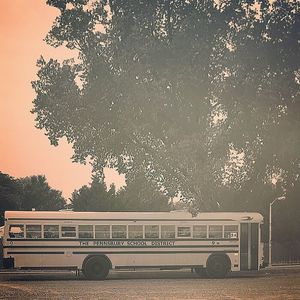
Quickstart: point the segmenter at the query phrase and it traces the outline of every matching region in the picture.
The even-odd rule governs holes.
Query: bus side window
[[[57,238],[58,240],[59,236],[59,225],[44,225],[44,238],[48,239]]]
[[[161,238],[164,239],[168,239],[175,238],[175,225],[161,225]]]
[[[79,238],[93,238],[93,225],[80,225],[79,224],[78,229]]]
[[[194,225],[193,228],[193,238],[198,239],[206,239],[207,237],[207,226],[205,225]]]
[[[110,237],[110,225],[95,225],[95,238],[102,239],[109,239]]]
[[[76,227],[74,226],[62,226],[61,229],[61,237],[64,238],[76,238]]]
[[[191,228],[187,226],[179,226],[181,227],[177,227],[177,236],[180,237],[191,237]]]
[[[40,225],[26,225],[26,238],[31,239],[40,239],[42,236],[42,226]]]
[[[126,238],[127,230],[126,225],[112,225],[112,238]]]
[[[238,225],[224,225],[224,238],[230,239],[234,239],[238,238]]]
[[[12,238],[20,239],[24,238],[24,225],[10,225],[9,230],[9,237]]]
[[[142,239],[143,237],[143,225],[128,225],[128,238],[131,239]]]
[[[215,238],[213,239],[219,238],[217,239],[222,238],[222,227],[224,226],[220,225],[209,225],[209,238]]]
[[[157,238],[158,240],[159,236],[159,225],[145,225],[145,238]]]

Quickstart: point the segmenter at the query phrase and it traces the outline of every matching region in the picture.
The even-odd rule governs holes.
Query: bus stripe
[[[174,253],[178,254],[185,253],[238,253],[238,250],[221,250],[219,251],[156,251],[158,252],[150,251],[130,251],[112,252],[108,252],[104,251],[100,252],[90,252],[78,251],[74,251],[73,254],[170,254]]]
[[[15,254],[64,254],[64,252],[63,251],[51,252],[33,252],[29,251],[27,252],[21,251],[18,251],[14,252],[7,252],[8,255]]]
[[[169,246],[165,245],[151,246],[98,246],[97,245],[93,246],[82,246],[70,245],[66,246],[56,245],[47,245],[49,246],[43,245],[22,245],[24,246],[16,245],[9,245],[7,246],[3,246],[3,248],[82,248],[97,248],[101,249],[106,248],[124,248],[128,249],[141,248],[237,248],[240,246],[236,245],[179,245]]]
[[[229,250],[227,251],[223,250],[221,251],[156,251],[158,252],[152,251],[102,251],[96,251],[90,252],[92,251],[87,252],[81,251],[74,251],[73,254],[169,254],[194,253],[238,253],[238,251],[233,250]],[[64,254],[64,252],[35,252],[18,251],[14,252],[9,252],[7,253],[11,255],[14,254]]]
[[[231,221],[232,222],[237,222],[236,220],[232,219],[180,219],[91,219],[85,218],[87,219],[81,218],[69,218],[66,220],[71,221],[89,221],[93,222],[94,221],[109,222],[113,221],[114,222],[118,221],[119,222],[126,222],[130,221],[134,222],[138,221],[147,222],[154,222],[152,221],[158,222],[162,221],[179,222],[183,221],[194,222],[200,222],[198,223],[211,221],[216,222],[220,221],[223,222]],[[61,218],[10,218],[6,220],[8,221],[12,220],[16,221],[20,221],[24,220],[29,221],[27,220],[34,221],[38,220],[47,221],[65,221],[65,219]]]

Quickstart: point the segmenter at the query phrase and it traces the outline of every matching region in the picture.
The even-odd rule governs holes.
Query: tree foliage
[[[40,175],[36,176],[32,176],[18,179],[18,182],[21,188],[21,200],[19,208],[21,210],[30,210],[35,209],[41,211],[47,211],[51,210],[56,211],[64,208],[66,203],[61,191],[56,190],[50,187],[44,175]]]
[[[103,180],[95,177],[91,183],[90,187],[86,185],[82,186],[79,190],[76,190],[72,193],[71,206],[74,211],[113,211],[117,209],[118,204],[117,204],[115,187],[112,185],[108,191],[107,188]]]
[[[117,192],[113,184],[108,190],[105,183],[102,178],[94,177],[90,186],[84,186],[72,193],[71,206],[74,211],[169,211],[171,207],[168,202],[169,202],[168,197],[159,192],[155,191],[155,188],[146,181],[140,178],[129,184],[124,188]]]
[[[190,1],[168,0],[145,1],[139,0],[128,1],[48,0],[48,4],[58,8],[60,12],[46,38],[46,42],[55,47],[63,45],[78,52],[78,59],[61,63],[53,59],[46,61],[41,57],[38,62],[38,79],[32,83],[36,93],[33,112],[36,116],[37,127],[45,130],[52,144],[57,145],[60,138],[65,137],[73,145],[75,161],[85,162],[88,157],[92,162],[95,171],[101,175],[105,166],[114,167],[131,181],[141,173],[157,189],[171,197],[181,192],[183,200],[192,201],[197,209],[208,209],[225,208],[230,201],[229,197],[242,193],[238,206],[243,207],[242,201],[250,201],[256,188],[260,186],[270,190],[272,181],[279,178],[282,182],[280,193],[284,193],[299,180],[299,81],[299,28],[300,24],[299,5],[297,1],[278,0],[274,2],[264,1]],[[264,201],[256,210],[267,205]]]
[[[61,192],[51,188],[47,182],[45,176],[39,175],[16,179],[6,174],[0,172],[0,225],[2,225],[4,221],[3,218],[4,211],[11,210],[32,210],[33,207],[37,210],[57,210],[61,209],[65,207],[65,200],[62,196]]]
[[[6,210],[15,210],[18,208],[20,201],[20,187],[18,184],[18,182],[8,175],[1,172],[0,173],[0,225],[2,225],[4,221],[3,218],[3,212]]]
[[[120,210],[123,211],[170,211],[172,208],[171,202],[167,195],[166,195],[161,191],[157,191],[156,184],[146,179],[143,174],[138,174],[138,176],[131,181],[127,181],[127,185],[118,192],[117,198],[120,204]]]

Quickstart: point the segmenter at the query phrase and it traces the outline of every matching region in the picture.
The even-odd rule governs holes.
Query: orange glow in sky
[[[0,1],[0,171],[15,177],[22,177],[41,174],[45,175],[49,183],[53,188],[61,190],[65,197],[69,197],[74,189],[78,189],[83,185],[90,182],[91,172],[91,166],[71,163],[72,150],[70,145],[62,141],[58,147],[51,146],[43,131],[36,129],[34,121],[35,116],[30,113],[35,95],[34,91],[31,87],[31,81],[36,79],[36,60],[42,55],[47,59],[51,57],[61,59],[77,55],[63,48],[54,49],[46,44],[43,40],[59,12],[57,9],[46,5],[46,0],[15,0],[11,1]],[[105,173],[108,178],[107,185],[116,180],[117,187],[122,184],[111,169]]]

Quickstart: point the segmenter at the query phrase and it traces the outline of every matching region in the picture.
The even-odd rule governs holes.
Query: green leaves
[[[108,190],[102,178],[94,177],[90,186],[84,186],[79,189],[74,191],[72,195],[72,208],[76,211],[169,211],[171,207],[169,204],[169,199],[163,193],[155,191],[155,186],[147,181],[141,173],[141,176],[137,178],[132,182],[127,182],[127,186],[120,191],[116,192],[114,184]]]
[[[62,196],[61,192],[50,187],[45,177],[41,175],[15,179],[6,174],[0,172],[0,225],[4,224],[3,223],[3,215],[4,211],[11,210],[31,210],[34,208],[37,210],[58,210],[64,208],[66,204],[65,200]]]
[[[291,160],[286,158],[284,147],[276,147],[279,138],[288,142],[286,138],[293,127],[298,128],[295,113],[299,105],[299,83],[294,79],[299,69],[299,6],[288,1],[277,1],[272,4],[262,1],[255,6],[245,1],[224,1],[218,5],[211,1],[125,1],[115,0],[91,5],[85,1],[47,1],[48,4],[59,8],[61,12],[46,38],[46,42],[55,47],[63,45],[71,49],[77,49],[79,56],[75,63],[39,60],[38,80],[32,83],[37,94],[33,111],[37,116],[36,120],[38,128],[45,130],[52,144],[57,145],[60,138],[66,137],[73,146],[75,161],[85,162],[88,157],[91,161],[95,172],[101,174],[105,166],[114,167],[125,174],[129,182],[141,174],[149,181],[156,190],[162,190],[169,198],[179,193],[184,201],[193,202],[198,209],[210,209],[222,202],[219,191],[224,188],[247,191],[247,181],[259,183],[264,181],[270,166],[293,173],[293,179],[299,171],[296,167],[299,157],[294,150]],[[235,159],[230,153],[233,148],[244,157],[242,162]],[[296,142],[291,143],[295,150],[300,139],[293,135]],[[231,178],[230,182],[226,180],[226,176]]]

